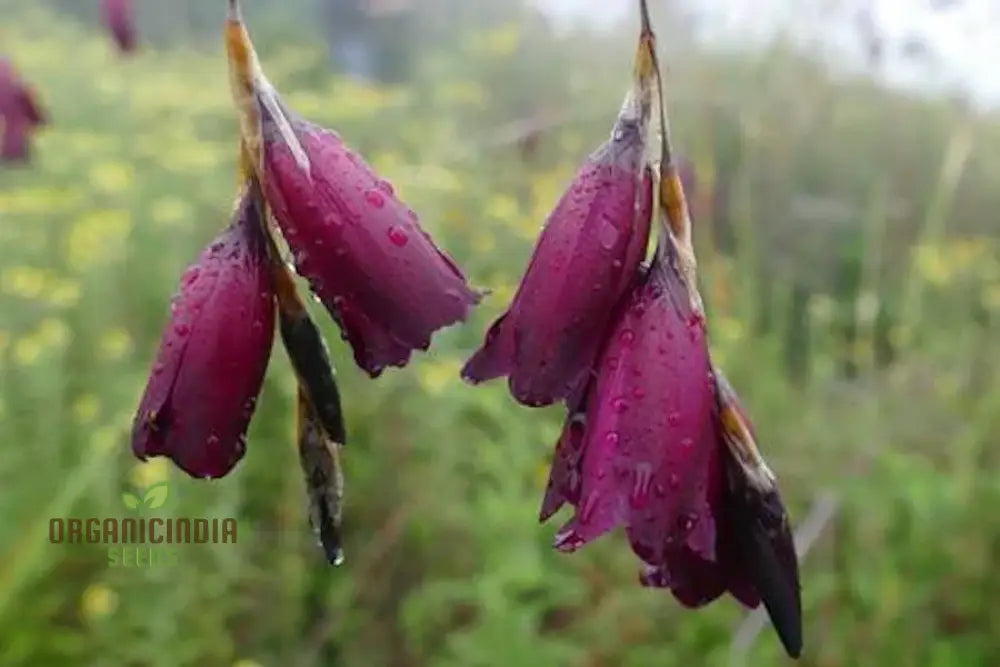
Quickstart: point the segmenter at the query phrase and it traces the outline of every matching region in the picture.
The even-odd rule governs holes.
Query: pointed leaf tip
[[[652,31],[651,27],[651,23],[647,0],[640,0],[641,33],[645,35],[651,34]]]
[[[139,499],[133,494],[129,492],[123,492],[121,496],[122,501],[125,506],[130,509],[137,509],[139,505]]]
[[[165,504],[168,494],[168,487],[167,483],[160,483],[149,488],[145,493],[143,499],[143,504],[150,509],[157,509],[161,507]]]

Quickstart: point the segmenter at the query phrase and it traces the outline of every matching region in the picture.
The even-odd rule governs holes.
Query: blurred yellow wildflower
[[[124,210],[94,210],[78,218],[69,231],[66,250],[67,262],[71,268],[81,272],[93,266],[102,265],[122,256],[132,225],[130,213]]]
[[[139,463],[133,466],[129,474],[129,479],[133,486],[138,489],[145,489],[155,484],[163,482],[168,480],[170,475],[170,467],[169,460],[165,458],[152,458],[147,461]]]
[[[37,299],[42,293],[46,284],[46,271],[30,266],[13,266],[0,271],[0,286],[5,294],[26,299]]]
[[[124,357],[130,353],[133,347],[131,336],[124,329],[116,328],[104,331],[101,336],[98,345],[101,357],[110,361],[115,361]]]
[[[72,412],[74,420],[79,424],[84,425],[88,424],[94,421],[99,411],[100,403],[96,395],[88,393],[80,396],[72,405]]]
[[[131,188],[134,180],[134,174],[131,165],[116,161],[101,161],[90,168],[90,184],[96,189],[109,194],[119,194]]]
[[[461,364],[458,360],[452,359],[442,359],[444,360],[429,361],[421,366],[418,375],[418,379],[423,389],[432,394],[440,394],[457,378],[460,372]]]
[[[87,587],[82,594],[80,602],[81,614],[86,621],[96,621],[106,617],[114,612],[118,604],[118,596],[116,592],[103,583],[94,583]]]

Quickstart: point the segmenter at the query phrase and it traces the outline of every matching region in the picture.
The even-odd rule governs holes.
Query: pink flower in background
[[[37,101],[32,90],[20,77],[8,59],[0,56],[0,128],[2,132],[0,139],[0,162],[28,162],[30,158],[30,146],[31,138],[36,129],[48,122],[47,115]]]
[[[244,455],[246,433],[269,359],[274,332],[275,307],[273,286],[261,221],[262,211],[249,192],[241,199],[232,222],[185,273],[171,309],[171,317],[161,339],[159,351],[132,427],[132,451],[143,460],[151,456],[168,456],[181,468],[194,477],[216,478],[226,475]]]
[[[120,52],[127,54],[135,51],[137,40],[137,33],[133,0],[102,0],[102,18]]]

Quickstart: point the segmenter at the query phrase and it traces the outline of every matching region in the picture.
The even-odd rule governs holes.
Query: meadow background
[[[378,83],[362,83],[332,71],[322,29],[309,19],[307,2],[246,3],[263,64],[291,107],[337,130],[392,182],[476,284],[494,290],[467,326],[446,330],[406,369],[370,382],[353,364],[330,319],[317,308],[339,370],[351,438],[347,451],[346,564],[328,568],[308,531],[301,474],[292,436],[294,381],[282,348],[276,345],[244,460],[228,478],[210,483],[191,480],[163,460],[141,465],[129,453],[127,434],[180,273],[226,222],[235,192],[235,126],[219,35],[224,2],[139,2],[145,44],[137,58],[121,59],[97,24],[96,3],[0,0],[0,48],[38,91],[53,116],[27,168],[0,170],[0,665],[458,667],[664,665],[785,664],[780,646],[768,627],[747,652],[730,646],[747,613],[728,597],[698,612],[682,611],[669,594],[639,588],[635,563],[619,534],[568,557],[549,546],[562,515],[543,527],[536,520],[561,411],[517,408],[501,381],[470,390],[457,371],[512,295],[542,222],[583,157],[606,136],[625,90],[632,32],[556,34],[517,2],[435,0],[445,14],[431,14]],[[697,166],[696,234],[714,351],[753,414],[764,452],[779,476],[794,523],[803,522],[818,499],[834,499],[838,509],[802,562],[806,665],[988,665],[1000,662],[1000,272],[1000,119],[945,99],[922,99],[882,89],[865,78],[831,77],[823,67],[780,45],[756,54],[722,55],[698,49],[664,13],[659,18],[676,144]],[[240,545],[185,548],[176,568],[109,569],[102,548],[55,546],[46,541],[49,517],[125,516],[120,494],[168,481],[167,516],[238,516]]]

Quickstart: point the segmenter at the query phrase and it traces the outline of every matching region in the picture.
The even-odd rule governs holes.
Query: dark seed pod
[[[783,645],[791,657],[799,658],[802,648],[802,618],[798,563],[790,522],[774,477],[759,453],[754,433],[735,392],[719,370],[715,368],[723,438],[726,445],[727,506],[733,517],[732,523],[740,558],[746,566]]]
[[[296,289],[292,276],[287,268],[281,261],[272,242],[271,251],[274,280],[278,297],[279,328],[284,345],[300,382],[306,392],[317,419],[331,440],[340,445],[346,444],[346,432],[339,390],[327,347],[318,328],[309,315]]]
[[[309,504],[310,523],[317,534],[329,564],[340,565],[344,559],[340,533],[343,492],[343,479],[339,456],[340,445],[327,437],[324,427],[320,424],[305,392],[300,385],[298,393],[298,447]]]

